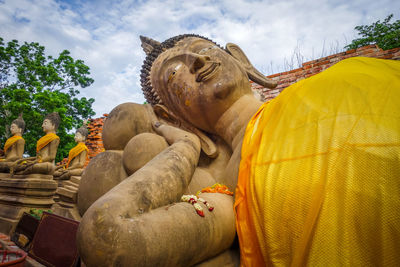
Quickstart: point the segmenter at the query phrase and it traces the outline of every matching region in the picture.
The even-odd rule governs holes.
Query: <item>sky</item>
[[[95,81],[89,88],[79,88],[82,97],[95,98],[93,108],[96,113],[95,117],[100,117],[104,113],[108,113],[117,105],[127,102],[143,103],[145,100],[142,94],[140,83],[140,70],[145,56],[138,36],[143,35],[159,41],[184,33],[195,33],[209,38],[223,46],[229,42],[239,45],[256,68],[267,75],[298,67],[300,63],[342,51],[344,46],[357,37],[356,25],[368,25],[379,20],[383,21],[389,14],[394,14],[393,21],[400,19],[400,0],[298,0],[226,0],[214,1],[198,0],[194,1],[184,0],[113,1],[107,0],[73,0],[69,1],[55,0],[0,0],[0,36],[7,42],[15,39],[21,42],[38,42],[46,48],[46,54],[56,56],[65,49],[70,50],[72,58],[83,60],[90,68],[91,76]]]

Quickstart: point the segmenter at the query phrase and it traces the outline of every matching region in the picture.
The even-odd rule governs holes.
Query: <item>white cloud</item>
[[[75,59],[83,59],[90,68],[95,82],[91,87],[80,90],[83,96],[96,98],[94,108],[98,116],[109,111],[118,104],[130,101],[142,103],[144,99],[141,92],[139,78],[140,69],[145,56],[140,46],[139,35],[145,35],[161,41],[173,36],[184,33],[196,33],[206,36],[223,45],[230,41],[240,45],[254,65],[264,72],[271,71],[271,61],[274,72],[282,70],[284,58],[289,59],[295,49],[299,48],[306,59],[319,57],[323,49],[326,54],[341,48],[355,37],[354,26],[369,24],[379,19],[383,20],[389,13],[395,13],[395,19],[400,19],[400,1],[384,0],[379,1],[365,0],[346,1],[338,0],[267,1],[233,0],[209,1],[160,0],[138,1],[125,0],[119,1],[98,1],[14,0],[0,1],[0,36],[7,41],[14,39],[31,42],[35,41],[45,46],[48,53],[54,55],[67,48]]]

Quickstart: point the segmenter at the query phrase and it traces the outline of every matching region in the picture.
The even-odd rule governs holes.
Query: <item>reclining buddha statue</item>
[[[78,231],[78,245],[83,261],[90,266],[128,265],[133,266],[190,266],[200,263],[204,266],[222,266],[221,257],[234,243],[236,233],[239,240],[241,266],[291,265],[295,266],[394,265],[400,262],[398,251],[400,224],[400,163],[398,159],[400,134],[400,62],[359,57],[344,60],[319,74],[300,81],[287,88],[274,100],[263,104],[253,96],[249,79],[271,89],[276,85],[256,71],[240,48],[230,43],[223,49],[206,38],[194,35],[180,35],[160,43],[145,37],[141,37],[147,56],[142,69],[141,81],[147,101],[156,109],[179,121],[178,128],[164,123],[153,123],[155,132],[165,137],[170,146],[95,202],[85,213]],[[189,203],[179,201],[192,178],[200,157],[201,138],[190,129],[210,137],[220,138],[231,150],[231,156],[215,180],[236,191],[234,197],[214,192],[199,194],[215,209],[202,217],[197,215]]]

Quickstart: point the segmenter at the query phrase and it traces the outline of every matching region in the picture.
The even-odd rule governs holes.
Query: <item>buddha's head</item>
[[[25,127],[25,122],[22,117],[22,114],[20,114],[18,118],[12,121],[10,129],[12,135],[22,135],[24,131]]]
[[[54,132],[57,130],[61,120],[59,114],[56,112],[54,112],[47,115],[46,116],[43,122],[42,127],[43,131],[46,133]]]
[[[88,130],[87,129],[85,121],[83,125],[83,126],[77,129],[75,134],[74,139],[76,143],[85,142],[87,138],[88,134]]]
[[[210,133],[213,133],[218,120],[232,104],[245,94],[252,94],[249,78],[254,81],[266,87],[273,88],[276,84],[257,71],[251,64],[243,52],[237,45],[228,43],[225,50],[209,39],[195,35],[181,35],[169,39],[161,43],[141,36],[142,44],[147,56],[142,69],[141,80],[144,93],[148,102],[154,106],[161,104],[176,116],[198,128]]]

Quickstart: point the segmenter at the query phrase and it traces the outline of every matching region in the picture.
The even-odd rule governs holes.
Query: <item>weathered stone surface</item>
[[[57,188],[57,183],[45,176],[40,180],[40,175],[28,176],[36,178],[26,178],[26,176],[17,176],[0,179],[0,232],[9,233],[17,224],[23,212],[29,212],[30,208],[50,209],[54,203],[53,197]]]
[[[70,181],[78,185],[79,185],[81,180],[81,176],[71,176],[71,177]]]
[[[154,121],[156,118],[150,106],[133,103],[124,103],[114,108],[110,113],[104,123],[102,135],[104,147],[107,150],[123,150],[124,148],[131,138],[138,134],[145,132],[153,132],[151,124],[152,120],[143,119],[143,118],[154,117]]]
[[[144,165],[162,151],[169,146],[163,137],[152,133],[142,133],[134,137],[129,141],[124,150],[123,157],[123,164],[128,175],[132,174]]]
[[[69,186],[74,187],[77,191],[79,187],[79,186],[80,185],[72,182],[73,181],[68,180],[66,182],[65,180],[62,184],[63,187],[65,187]]]
[[[240,266],[239,247],[235,248],[229,249],[218,255],[209,259],[198,264],[194,265],[194,267],[218,267],[222,266],[227,267],[236,267]]]
[[[55,214],[78,221],[82,220],[81,219],[81,217],[78,211],[76,204],[71,203],[62,201],[59,202],[53,205],[52,209]]]
[[[71,202],[76,203],[77,197],[77,190],[72,190],[68,188],[67,188],[62,187],[57,189],[57,194],[59,194],[59,195],[67,198]]]
[[[95,158],[94,157],[86,168],[81,180],[78,192],[78,203],[77,203],[80,214],[83,215],[85,212],[96,200],[107,192],[116,185],[126,178],[127,176],[122,164],[122,151],[105,151],[105,152],[98,154]]]

